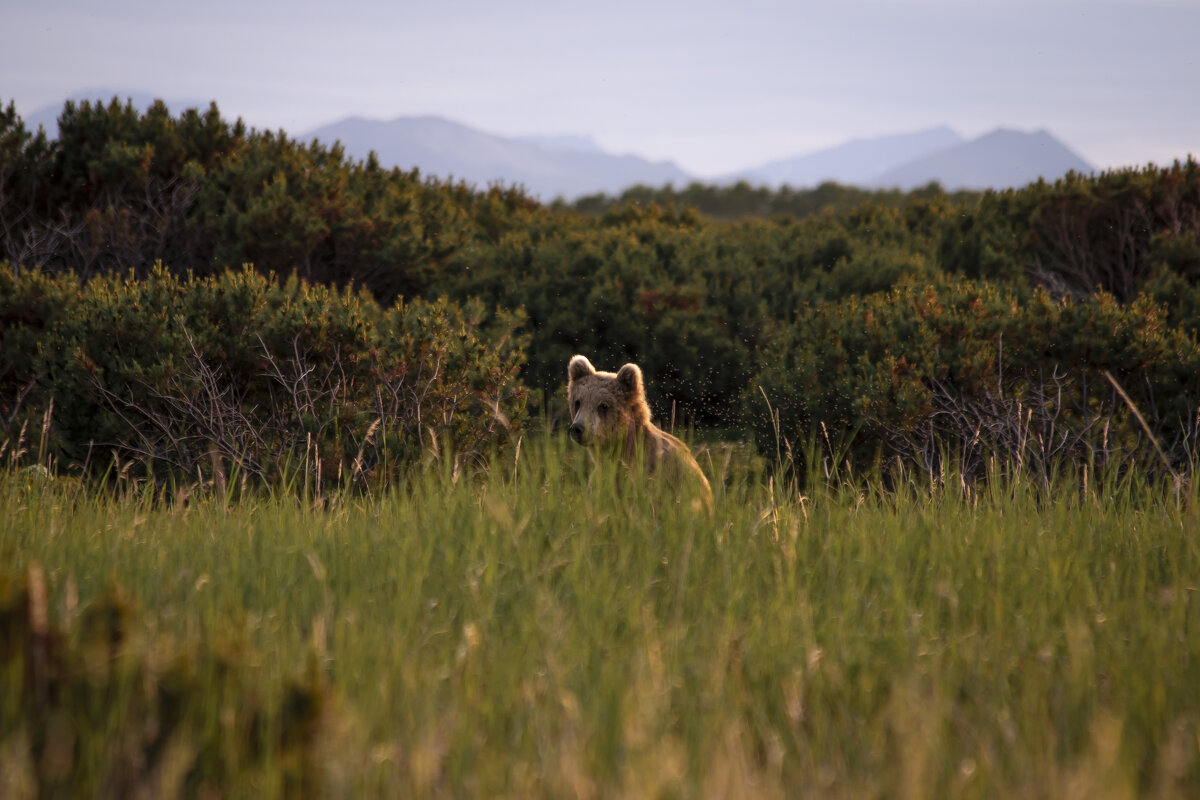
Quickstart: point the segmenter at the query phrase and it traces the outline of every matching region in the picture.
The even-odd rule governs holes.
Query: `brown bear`
[[[627,363],[616,373],[597,371],[584,355],[575,355],[568,365],[568,401],[572,421],[568,431],[571,439],[578,443],[615,451],[625,463],[629,464],[640,455],[649,474],[662,476],[677,495],[687,494],[699,498],[704,507],[711,508],[712,494],[708,481],[685,443],[653,424],[645,396],[642,372],[636,364]]]

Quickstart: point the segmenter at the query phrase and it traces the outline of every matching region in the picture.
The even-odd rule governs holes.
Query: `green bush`
[[[844,212],[869,203],[898,207],[928,200],[945,201],[964,207],[978,201],[979,193],[972,191],[958,191],[947,195],[936,182],[911,192],[894,189],[867,189],[826,181],[813,188],[796,188],[786,185],[774,190],[740,181],[731,185],[711,185],[694,182],[680,190],[669,184],[663,187],[633,186],[615,197],[599,194],[582,197],[568,204],[560,199],[553,204],[556,209],[570,208],[586,214],[599,215],[621,206],[654,204],[663,207],[693,208],[710,218],[731,220],[755,217],[789,216],[800,217],[831,211]]]
[[[1109,454],[1110,440],[1084,446],[1079,427],[1097,429],[1106,409],[1120,409],[1105,369],[1128,391],[1156,437],[1183,458],[1190,382],[1157,383],[1166,360],[1126,373],[1103,352],[1117,318],[1149,321],[1143,293],[1167,309],[1152,320],[1155,329],[1200,329],[1200,166],[1194,161],[1064,179],[1001,192],[947,194],[934,185],[912,192],[867,192],[829,185],[806,191],[729,187],[635,188],[621,196],[543,207],[513,188],[481,191],[346,157],[339,144],[305,143],[222,120],[215,106],[172,117],[160,103],[143,113],[117,102],[65,106],[57,142],[27,132],[11,104],[0,115],[0,242],[16,276],[38,263],[48,272],[102,277],[106,291],[139,309],[137,314],[43,275],[8,287],[1,298],[0,422],[11,428],[57,403],[61,452],[81,461],[93,440],[165,458],[161,437],[137,411],[166,401],[120,387],[149,385],[161,396],[199,396],[197,386],[228,386],[233,406],[278,411],[289,390],[262,398],[262,385],[283,386],[297,377],[279,368],[262,380],[264,352],[276,366],[309,358],[339,366],[386,327],[366,297],[331,290],[345,308],[330,315],[327,330],[259,318],[250,296],[190,288],[185,299],[150,273],[159,258],[185,283],[245,265],[331,287],[361,287],[386,306],[398,297],[449,298],[465,310],[460,321],[481,343],[493,334],[529,347],[520,377],[544,399],[537,410],[556,414],[567,360],[578,351],[609,369],[634,360],[646,371],[655,416],[713,428],[744,430],[746,404],[761,406],[753,376],[782,353],[830,348],[801,373],[829,397],[795,416],[802,429],[821,421],[915,453],[929,448],[927,435],[914,444],[914,425],[987,417],[995,437],[1032,395],[999,381],[990,399],[945,380],[961,363],[986,363],[1004,338],[1015,360],[994,370],[1014,379],[1029,364],[1051,369],[1030,392],[1057,392],[1065,370],[1082,398],[1070,446],[1046,448],[1059,455],[1095,446]],[[964,276],[1022,310],[987,315],[994,342],[970,344],[975,328],[937,329],[945,320],[902,323],[930,341],[966,337],[934,348],[891,334],[867,348],[867,331],[841,331],[828,309],[866,309],[890,326],[904,315],[871,296],[901,287],[955,286],[945,275]],[[262,427],[294,431],[343,444],[322,458],[342,465],[370,439],[406,452],[431,436],[415,422],[400,440],[333,413],[293,410]],[[1074,302],[1054,312],[1054,356],[1016,356],[1033,330],[1023,316],[1066,296]],[[112,376],[118,389],[98,400],[82,389],[98,384],[94,375]],[[1109,327],[1097,332],[1068,318],[1094,313]],[[192,329],[193,305],[223,321]],[[366,396],[362,357],[346,378]],[[816,370],[862,370],[854,385]],[[917,384],[892,386],[891,364]],[[250,450],[243,425],[228,448]],[[296,447],[265,446],[272,463]],[[1139,423],[1121,439],[1123,448],[1145,433]],[[424,301],[391,313],[419,317]],[[120,355],[116,365],[101,350],[111,341]],[[1095,406],[1097,385],[1108,387],[1103,407]],[[125,276],[149,280],[130,290]],[[54,321],[78,305],[78,317]],[[350,404],[368,418],[362,398]],[[970,397],[969,413],[953,405]],[[256,459],[251,471],[271,471]]]
[[[1020,189],[985,193],[973,213],[963,214],[944,227],[939,254],[943,269],[970,277],[1017,281],[1045,287],[1056,296],[1067,294],[1081,298],[1101,289],[1125,303],[1133,300],[1160,265],[1179,272],[1193,285],[1200,276],[1195,243],[1200,233],[1200,164],[1190,157],[1169,167],[1114,170],[1094,177],[1071,174],[1051,184],[1040,181]]]
[[[770,453],[788,446],[795,461],[813,454],[834,467],[848,457],[857,464],[900,457],[930,469],[952,448],[968,473],[994,458],[1052,469],[1069,457],[1086,464],[1135,458],[1157,465],[1156,441],[1174,466],[1194,459],[1197,412],[1200,407],[1200,349],[1195,338],[1167,325],[1165,309],[1144,296],[1125,306],[1106,293],[1082,301],[1056,300],[1040,289],[1026,299],[988,283],[949,279],[927,285],[907,284],[890,291],[813,307],[792,326],[781,329],[764,354],[762,370],[743,400],[753,415],[760,448]],[[1132,402],[1145,422],[1130,412]]]
[[[10,416],[13,436],[19,421],[37,418],[53,406],[50,452],[68,461],[105,468],[110,452],[153,468],[223,482],[231,473],[272,481],[302,472],[322,483],[367,478],[449,445],[459,464],[480,456],[505,439],[507,428],[523,415],[524,391],[515,380],[524,352],[509,332],[520,319],[501,313],[485,331],[478,303],[463,307],[444,300],[401,302],[385,310],[367,294],[311,285],[294,278],[284,282],[246,270],[205,278],[178,279],[160,268],[144,280],[98,277],[80,286],[70,276],[51,279],[37,272],[0,276],[0,322],[0,350],[11,358],[1,384]]]
[[[599,366],[612,369],[634,360],[646,371],[652,407],[661,419],[674,415],[703,426],[740,427],[738,399],[747,384],[763,334],[775,320],[790,321],[805,302],[888,288],[898,280],[931,276],[933,240],[925,217],[880,206],[865,206],[843,217],[825,216],[804,220],[751,221],[730,225],[706,223],[694,214],[651,207],[617,207],[596,219],[565,215],[543,218],[525,228],[507,233],[498,242],[459,249],[433,286],[462,301],[475,295],[496,306],[525,309],[532,357],[524,375],[528,384],[551,394],[565,383],[565,365],[573,354],[583,352]]]
[[[67,103],[60,118],[58,140],[28,132],[12,104],[0,111],[0,252],[18,269],[37,266],[49,272],[70,271],[85,277],[108,273],[147,275],[159,260],[177,274],[211,274],[253,262],[263,273],[295,274],[314,282],[367,286],[383,302],[425,291],[444,258],[465,244],[492,239],[538,212],[538,205],[517,190],[496,187],[477,193],[464,185],[424,179],[416,170],[384,169],[373,156],[360,163],[347,158],[339,144],[299,143],[282,133],[262,132],[223,119],[214,103],[206,110],[189,109],[174,118],[160,101],[143,113],[114,98],[111,103]]]
[[[44,366],[39,360],[40,344],[50,329],[55,328],[78,299],[79,290],[77,279],[68,275],[54,276],[39,272],[26,272],[18,278],[6,264],[0,267],[0,422],[5,430],[28,420],[31,411],[44,409],[49,398],[45,393]]]

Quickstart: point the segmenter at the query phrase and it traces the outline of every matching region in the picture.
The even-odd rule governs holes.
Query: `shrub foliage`
[[[1197,411],[1200,407],[1200,350],[1194,337],[1167,325],[1165,310],[1144,296],[1126,306],[1104,292],[1081,301],[1055,300],[1041,288],[1025,299],[989,284],[958,278],[930,285],[906,284],[892,290],[816,306],[774,340],[757,383],[746,397],[761,441],[777,441],[821,430],[823,440],[814,451],[801,437],[788,442],[796,455],[816,454],[827,466],[855,454],[857,463],[901,457],[923,469],[940,469],[947,454],[967,473],[984,474],[997,460],[1047,475],[1066,463],[1089,464],[1099,468],[1133,459],[1160,468],[1188,464],[1197,457]]]
[[[513,315],[494,317],[485,331],[478,302],[465,307],[444,300],[399,302],[385,310],[365,292],[340,291],[293,278],[283,282],[247,269],[206,278],[180,279],[158,268],[143,280],[106,275],[80,285],[73,275],[50,276],[34,271],[0,273],[0,346],[5,365],[0,381],[2,407],[12,427],[53,411],[47,425],[51,451],[71,461],[106,468],[109,455],[222,484],[233,474],[272,481],[301,474],[319,484],[364,479],[413,461],[425,453],[453,456],[457,465],[481,456],[502,440],[523,410],[524,392],[515,379],[524,354],[508,331],[518,323]]]
[[[211,444],[257,475],[296,450],[296,432],[342,443],[321,461],[352,463],[369,439],[406,456],[432,440],[423,399],[385,402],[387,382],[430,375],[472,388],[443,395],[475,398],[484,429],[488,402],[507,397],[515,368],[542,412],[557,413],[565,363],[577,351],[612,369],[631,359],[642,364],[656,417],[710,427],[756,430],[763,452],[783,452],[777,441],[853,441],[860,454],[931,460],[932,434],[991,446],[1041,420],[1046,458],[1120,457],[1145,446],[1176,467],[1193,457],[1196,402],[1192,348],[1200,316],[1200,167],[1195,161],[1082,176],[1000,192],[946,194],[935,184],[910,193],[868,192],[831,185],[774,192],[747,186],[634,189],[621,196],[542,207],[511,187],[474,188],[346,157],[338,143],[302,142],[223,120],[215,106],[173,116],[159,103],[142,113],[117,101],[66,105],[57,141],[27,130],[11,104],[0,116],[0,249],[10,262],[3,297],[0,403],[10,430],[54,400],[61,451],[81,460],[93,440],[192,469]],[[178,433],[202,396],[219,408],[242,408],[244,422],[187,438]],[[421,326],[469,363],[450,375],[436,344],[419,344]],[[368,438],[369,420],[409,416],[399,440],[384,427]],[[263,283],[244,270],[297,277],[308,283]],[[464,424],[461,410],[433,415],[451,428]],[[468,452],[492,435],[466,435]],[[308,399],[321,396],[332,404],[318,411]],[[488,356],[492,335],[508,343]],[[397,356],[382,341],[407,342]],[[97,279],[80,295],[76,279]]]

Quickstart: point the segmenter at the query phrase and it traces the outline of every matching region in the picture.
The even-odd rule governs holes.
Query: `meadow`
[[[433,457],[388,488],[307,493],[300,487],[255,491],[112,482],[107,489],[35,467],[9,466],[0,477],[0,679],[0,794],[7,798],[58,796],[633,797],[1193,797],[1200,793],[1200,503],[1194,481],[1168,486],[1125,473],[1061,475],[1048,485],[1011,472],[971,487],[952,475],[846,480],[780,475],[740,448],[705,448],[700,459],[717,492],[713,514],[694,513],[641,479],[594,464],[560,436],[535,432],[480,471],[455,471]]]

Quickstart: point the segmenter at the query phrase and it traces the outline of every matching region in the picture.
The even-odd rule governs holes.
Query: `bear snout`
[[[568,427],[568,436],[575,442],[581,444],[583,443],[584,426],[579,422],[575,422]]]

